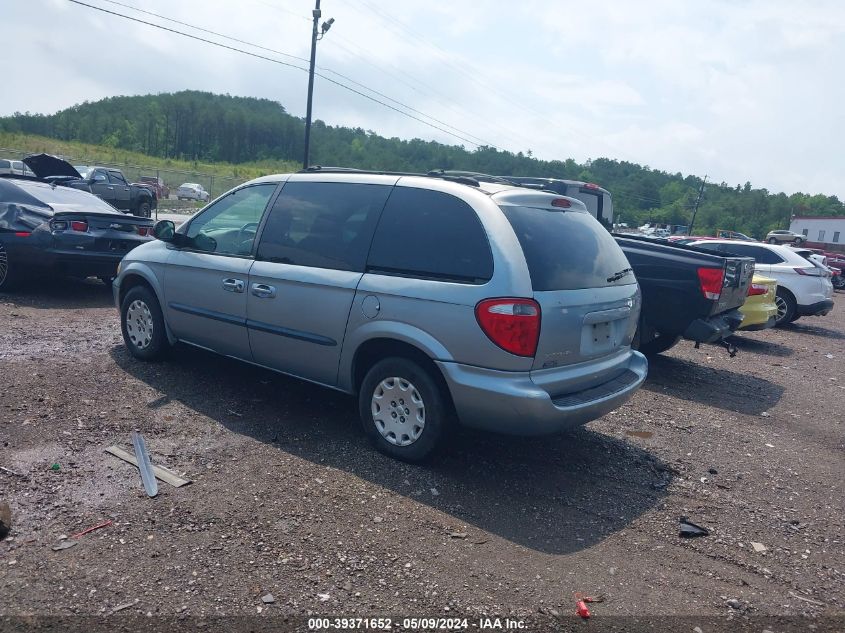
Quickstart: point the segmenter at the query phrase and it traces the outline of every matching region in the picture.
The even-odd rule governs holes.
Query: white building
[[[807,247],[816,248],[845,252],[845,217],[815,216],[792,216],[790,227],[791,231],[805,235],[807,239]]]

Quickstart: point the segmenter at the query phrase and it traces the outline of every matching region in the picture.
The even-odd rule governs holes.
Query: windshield
[[[589,213],[582,211],[557,211],[517,206],[501,206],[502,210],[512,226],[523,249],[535,291],[567,290],[629,284],[636,282],[633,272],[624,254],[612,236]]]

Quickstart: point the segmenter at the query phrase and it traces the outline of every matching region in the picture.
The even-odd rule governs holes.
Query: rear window
[[[11,165],[10,161],[6,160],[0,160],[0,168],[9,168],[12,166]]]
[[[408,187],[396,187],[391,194],[376,230],[367,264],[368,272],[462,283],[482,284],[491,279],[493,272],[492,255],[485,231],[473,209],[465,202],[447,193]]]
[[[636,281],[626,257],[611,235],[588,213],[581,211],[555,211],[517,206],[503,206],[502,210],[512,226],[523,249],[535,291],[568,290],[630,284]]]

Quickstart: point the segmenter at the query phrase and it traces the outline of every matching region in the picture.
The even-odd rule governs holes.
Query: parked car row
[[[432,454],[454,423],[515,435],[548,435],[598,418],[628,400],[647,377],[647,356],[665,351],[683,337],[698,343],[723,343],[740,328],[761,329],[808,314],[824,314],[832,308],[830,281],[822,264],[782,246],[724,240],[701,241],[686,245],[608,232],[595,216],[612,223],[611,193],[595,185],[550,179],[520,179],[444,171],[416,174],[313,168],[298,173],[269,176],[244,183],[212,202],[178,227],[172,221],[129,220],[103,201],[58,179],[0,179],[0,291],[21,280],[36,258],[105,279],[117,273],[112,287],[126,346],[135,357],[148,362],[165,358],[176,343],[185,343],[355,395],[364,431],[381,451],[402,460],[418,461]]]

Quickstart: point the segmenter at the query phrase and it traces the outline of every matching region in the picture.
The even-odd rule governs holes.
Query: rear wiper
[[[629,273],[633,272],[633,269],[629,267],[622,270],[608,277],[606,281],[609,283],[611,283],[619,280],[626,276]]]

